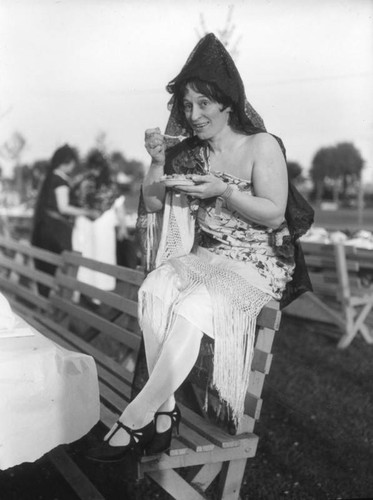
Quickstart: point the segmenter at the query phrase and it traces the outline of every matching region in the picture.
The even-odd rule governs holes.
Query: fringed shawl
[[[270,300],[271,296],[261,291],[249,283],[237,273],[227,270],[223,266],[213,265],[191,253],[194,242],[194,218],[185,195],[177,195],[167,192],[162,222],[159,215],[153,214],[148,219],[147,237],[148,237],[147,248],[152,247],[152,251],[146,254],[156,260],[154,263],[148,262],[148,268],[156,268],[166,262],[173,266],[178,275],[180,284],[168,310],[163,318],[159,318],[159,313],[156,309],[157,305],[148,294],[140,289],[139,298],[139,315],[140,327],[143,327],[144,318],[157,326],[156,334],[161,342],[166,342],[181,303],[188,296],[199,286],[205,286],[211,298],[213,317],[213,330],[215,342],[214,355],[213,383],[222,399],[227,402],[232,412],[232,417],[237,423],[243,415],[245,396],[247,391],[254,347],[256,319],[263,306]],[[155,242],[158,242],[158,251],[154,251]],[[161,230],[159,235],[161,221]]]

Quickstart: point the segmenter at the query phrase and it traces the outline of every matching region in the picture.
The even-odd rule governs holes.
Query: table
[[[97,372],[94,359],[87,355],[66,350],[45,337],[15,314],[15,326],[8,331],[0,330],[0,469],[4,470],[24,462],[33,462],[60,444],[68,444],[82,437],[98,422],[100,410]]]

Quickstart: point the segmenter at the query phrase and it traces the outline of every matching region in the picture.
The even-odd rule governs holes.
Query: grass
[[[320,323],[304,321],[284,316],[281,328],[275,339],[273,363],[265,384],[262,414],[256,432],[260,437],[257,457],[248,461],[241,493],[242,500],[275,500],[283,498],[294,500],[309,500],[373,498],[373,388],[373,348],[357,337],[347,350],[337,350],[336,343],[339,333],[334,327]],[[74,496],[65,483],[44,458],[35,463],[20,466],[0,474],[0,500],[74,500]],[[107,500],[170,499],[165,493],[147,479],[136,485],[131,477],[131,463],[110,467],[85,464],[83,460],[81,464]],[[209,492],[209,499],[216,500],[215,491],[213,486]],[[72,450],[77,454],[82,443],[78,443]]]
[[[373,347],[357,338],[347,350],[336,350],[336,342],[339,332],[329,325],[292,319],[285,316],[274,346],[274,359],[263,395],[264,403],[261,419],[256,431],[260,436],[258,454],[248,465],[242,492],[243,499],[267,500],[281,498],[299,500],[373,498],[373,430],[371,426],[373,414],[372,367]]]

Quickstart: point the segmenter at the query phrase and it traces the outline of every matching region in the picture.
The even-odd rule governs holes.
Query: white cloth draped
[[[77,216],[73,230],[72,241],[73,250],[80,252],[85,257],[109,264],[116,264],[116,236],[117,216],[115,207],[114,206],[103,213],[100,217],[93,221],[84,216]],[[103,290],[111,290],[115,288],[115,278],[99,272],[82,267],[78,269],[78,280],[97,287]]]
[[[5,332],[11,329],[15,326],[15,317],[7,300],[4,295],[0,293],[0,334],[1,336],[1,332]]]
[[[0,338],[0,469],[4,470],[25,462],[33,462],[60,444],[68,444],[84,436],[99,420],[100,408],[98,383],[96,366],[93,358],[87,355],[69,351],[60,347],[42,335],[16,315],[14,326],[9,328]]]

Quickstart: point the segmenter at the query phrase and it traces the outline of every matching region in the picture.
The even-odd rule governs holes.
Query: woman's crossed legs
[[[156,412],[161,411],[172,411],[175,405],[174,393],[186,378],[192,369],[197,359],[203,334],[198,328],[182,316],[177,315],[166,341],[162,344],[158,339],[150,324],[144,325],[143,331],[146,355],[149,374],[149,379],[143,388],[133,401],[132,400],[118,419],[131,429],[140,429],[152,421]],[[129,434],[121,427],[110,440],[110,437],[118,426],[115,424],[105,437],[111,446],[123,446],[129,443]],[[170,426],[170,419],[166,416],[160,416],[157,420],[157,432],[162,432]]]

